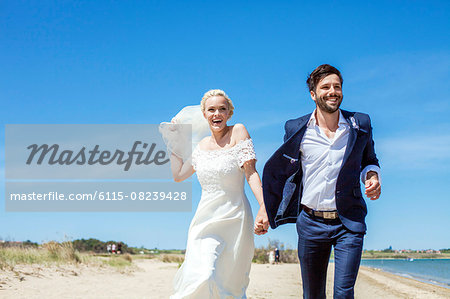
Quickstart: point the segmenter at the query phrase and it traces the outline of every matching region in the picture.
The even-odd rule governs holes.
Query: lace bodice
[[[222,190],[226,193],[242,192],[244,181],[244,174],[242,168],[245,162],[256,159],[253,143],[251,139],[247,139],[240,141],[234,146],[230,148],[208,151],[202,150],[197,146],[192,155],[192,164],[197,173],[198,179],[202,187],[202,191],[218,191]]]

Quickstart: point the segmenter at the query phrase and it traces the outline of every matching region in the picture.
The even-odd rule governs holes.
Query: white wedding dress
[[[256,158],[251,139],[246,139],[229,148],[210,151],[203,151],[196,147],[192,155],[192,162],[202,188],[202,195],[196,212],[189,229],[185,260],[175,277],[174,283],[175,293],[170,299],[187,298],[205,299],[216,298],[246,298],[245,292],[249,282],[249,273],[254,252],[253,217],[249,203],[244,192],[244,172],[242,167],[245,162]]]

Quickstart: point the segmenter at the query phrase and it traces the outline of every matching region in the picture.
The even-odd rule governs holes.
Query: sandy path
[[[120,273],[114,270],[82,266],[74,266],[43,268],[26,266],[18,267],[17,275],[11,272],[0,272],[0,298],[168,298],[171,293],[171,283],[177,269],[178,265],[173,263],[165,263],[155,260],[135,260],[134,264],[139,268],[131,273]],[[356,298],[450,298],[450,289],[443,288],[418,282],[413,280],[366,268],[361,268],[356,287]],[[301,283],[299,266],[297,264],[267,265],[253,264],[250,279],[250,283],[247,294],[249,298],[255,299],[284,298],[301,298]],[[332,298],[332,291],[333,265],[330,264],[328,283],[327,297]]]
[[[413,298],[421,299],[424,298],[450,298],[450,290],[440,287],[423,283],[410,279],[384,272],[365,267],[361,267],[355,288],[355,297],[363,299],[370,298],[376,299]],[[261,299],[289,298],[301,298],[302,290],[300,268],[298,264],[268,265],[252,264],[251,278],[248,293],[249,298]],[[327,298],[333,298],[333,289],[334,265],[330,263],[327,278]]]

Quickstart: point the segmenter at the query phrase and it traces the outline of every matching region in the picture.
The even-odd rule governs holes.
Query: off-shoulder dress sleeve
[[[241,168],[245,163],[246,162],[252,160],[256,160],[256,156],[252,139],[249,138],[242,141],[238,145],[238,153],[237,151],[238,163]]]

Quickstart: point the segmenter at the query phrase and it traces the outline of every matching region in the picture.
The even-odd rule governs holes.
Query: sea
[[[364,266],[380,269],[391,273],[418,280],[424,282],[442,286],[450,289],[450,259],[410,259],[406,260],[400,259],[361,259],[361,265]]]

